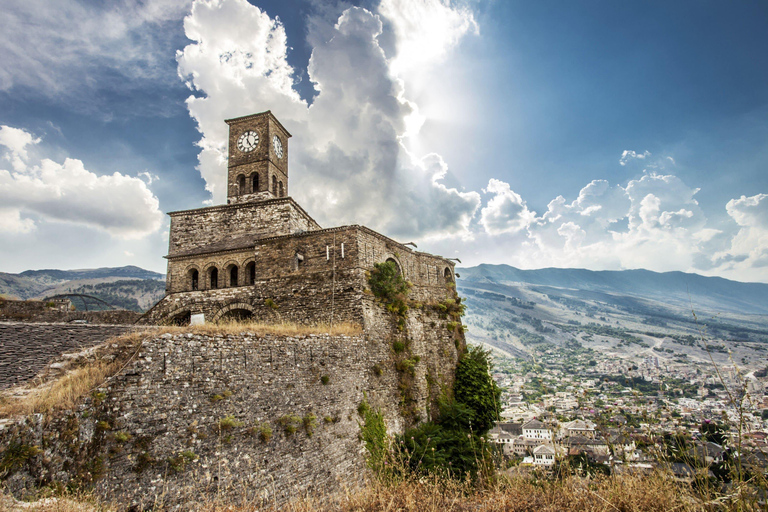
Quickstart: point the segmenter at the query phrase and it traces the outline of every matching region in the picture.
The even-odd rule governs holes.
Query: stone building
[[[328,323],[347,321],[366,325],[366,273],[377,263],[394,260],[403,276],[413,285],[408,297],[421,302],[439,301],[453,295],[454,263],[444,258],[420,252],[363,226],[355,225],[323,229],[305,210],[288,195],[288,148],[290,132],[269,111],[225,121],[229,125],[228,204],[169,213],[171,219],[166,294],[141,320],[145,323],[174,323],[179,324],[215,322],[226,318],[294,321],[302,323]]]

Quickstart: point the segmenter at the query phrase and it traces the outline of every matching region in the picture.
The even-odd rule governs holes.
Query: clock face
[[[278,136],[275,135],[273,138],[273,143],[276,156],[280,159],[283,155],[283,149],[281,141]]]
[[[257,132],[252,130],[244,132],[238,139],[237,144],[238,149],[242,152],[248,153],[256,148],[259,142],[259,136]]]

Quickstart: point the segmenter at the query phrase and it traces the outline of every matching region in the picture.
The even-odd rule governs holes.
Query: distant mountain
[[[548,268],[532,270],[523,270],[507,265],[482,264],[474,267],[456,269],[460,273],[459,288],[465,283],[467,287],[493,289],[493,285],[511,285],[518,283],[538,286],[540,292],[546,292],[549,287],[555,290],[569,290],[611,295],[612,300],[619,296],[648,299],[671,305],[700,308],[715,312],[722,311],[746,314],[768,314],[768,284],[739,282],[717,277],[707,277],[692,273],[676,272],[659,273],[647,270],[595,271],[579,269]]]
[[[163,296],[165,275],[133,266],[122,267],[68,270],[49,269],[41,270],[29,270],[16,274],[0,272],[0,295],[21,299],[43,298],[64,293],[78,293],[96,296],[118,307],[140,311],[148,308]]]

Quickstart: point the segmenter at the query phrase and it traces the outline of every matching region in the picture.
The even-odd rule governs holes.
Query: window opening
[[[283,197],[284,195],[283,183],[281,180],[278,184],[278,189],[279,193],[278,195],[279,197]]]
[[[272,192],[274,196],[277,196],[277,180],[275,176],[272,176]]]
[[[246,183],[245,176],[241,174],[242,175],[239,175],[237,179],[238,189],[238,194],[241,195],[246,193]]]
[[[250,262],[246,267],[247,284],[250,285],[254,285],[255,283],[256,273],[256,269],[255,262]]]
[[[210,289],[214,289],[218,288],[218,270],[215,266],[210,271]]]
[[[194,291],[198,290],[199,286],[199,275],[198,270],[194,269],[193,268],[190,272],[191,290]]]
[[[230,287],[234,287],[238,286],[238,267],[234,264],[230,269]]]
[[[252,192],[254,193],[258,192],[259,188],[259,177],[258,173],[257,173],[252,176]]]

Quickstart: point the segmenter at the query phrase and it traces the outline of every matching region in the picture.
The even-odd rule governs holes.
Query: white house
[[[550,467],[554,465],[555,461],[555,450],[551,445],[547,444],[542,444],[534,449],[534,465],[539,466]]]
[[[526,439],[541,440],[551,440],[552,436],[550,431],[546,425],[540,421],[533,419],[523,425],[523,435]]]

